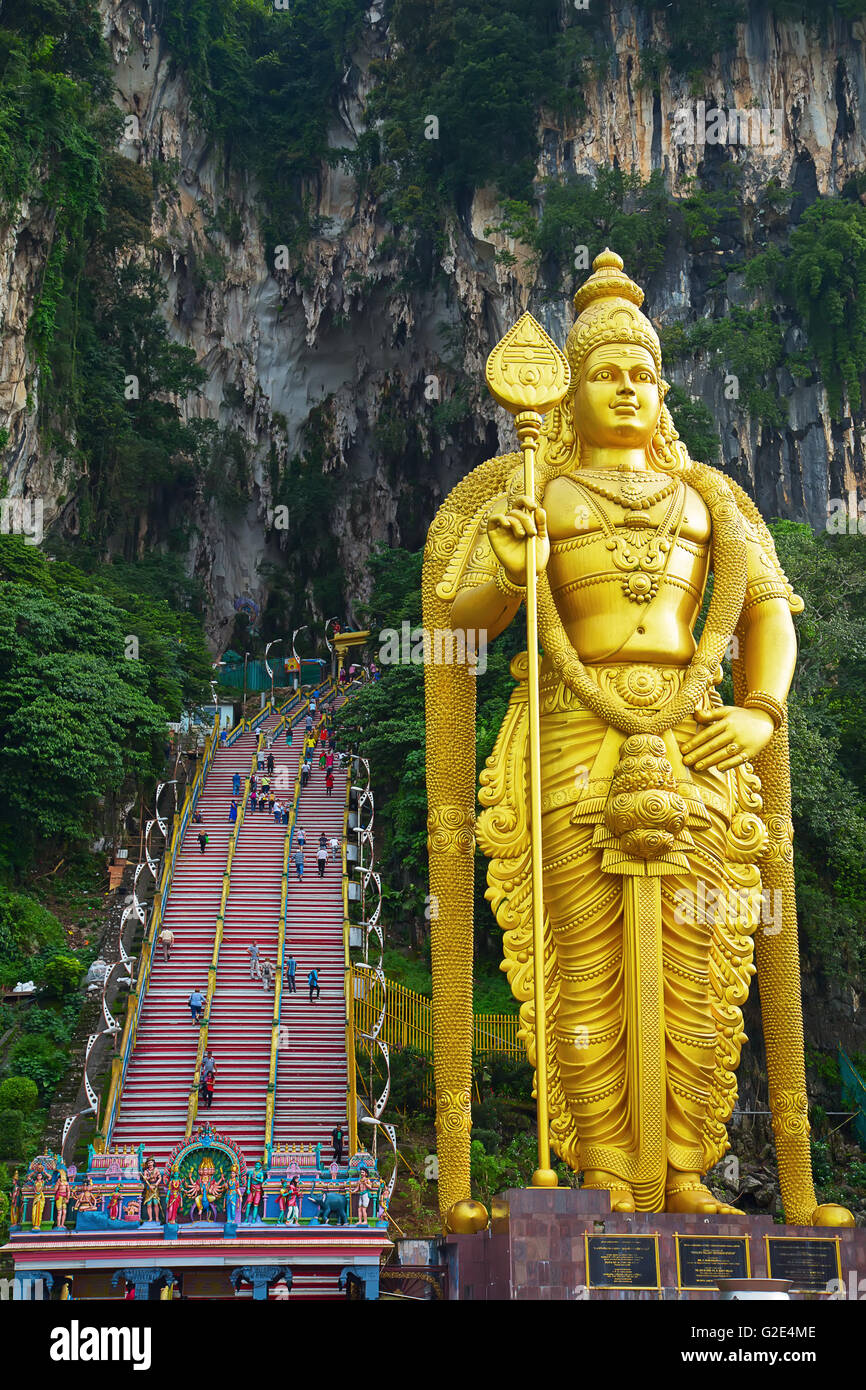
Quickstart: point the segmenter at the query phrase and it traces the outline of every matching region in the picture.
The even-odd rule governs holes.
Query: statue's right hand
[[[487,534],[494,553],[503,567],[507,578],[515,585],[525,586],[527,569],[526,551],[528,538],[537,535],[536,552],[536,573],[541,574],[547,566],[550,550],[545,510],[526,495],[518,495],[509,508],[504,500],[494,506],[488,521]]]

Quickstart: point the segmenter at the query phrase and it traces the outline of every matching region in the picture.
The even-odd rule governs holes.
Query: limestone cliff
[[[310,194],[324,230],[279,270],[259,228],[257,193],[240,169],[230,170],[196,118],[183,72],[177,71],[148,4],[101,0],[120,108],[131,118],[121,152],[132,161],[161,165],[163,196],[155,201],[153,233],[160,241],[171,335],[192,347],[208,378],[188,409],[242,431],[251,463],[245,508],[229,513],[201,490],[192,509],[188,565],[208,586],[210,635],[217,650],[229,635],[237,596],[267,600],[259,563],[281,564],[280,535],[269,516],[275,467],[306,448],[313,409],[324,465],[336,480],[330,530],[348,601],[365,591],[364,557],[377,542],[419,547],[436,504],[465,470],[507,443],[507,423],[481,390],[484,359],[499,334],[528,306],[562,342],[571,317],[569,294],[545,283],[521,248],[488,228],[499,219],[495,194],[486,187],[451,217],[441,275],[425,291],[403,287],[376,201],[360,190],[346,168],[324,169]],[[707,107],[782,111],[782,126],[771,141],[737,150],[747,193],[776,178],[801,202],[836,192],[865,165],[862,108],[866,95],[865,26],[831,19],[822,37],[753,5],[732,51],[713,64],[699,91]],[[608,68],[585,85],[586,113],[569,126],[540,115],[539,185],[548,174],[587,173],[612,163],[648,175],[661,169],[671,193],[682,194],[710,148],[675,142],[676,112],[698,100],[685,77],[664,72],[657,92],[644,78],[647,56],[664,50],[662,20],[653,12],[604,0]],[[832,424],[820,379],[795,383],[785,370],[776,373],[775,390],[788,404],[788,427],[768,429],[725,397],[725,372],[692,358],[668,371],[672,380],[703,401],[719,423],[724,465],[753,491],[764,513],[823,523],[828,497],[841,496],[864,476],[863,414]],[[41,386],[24,337],[53,229],[32,200],[2,236],[0,410],[10,432],[3,462],[11,493],[43,496],[47,519],[69,531],[76,526],[75,486],[37,434],[33,407]],[[647,287],[647,309],[659,324],[724,314],[730,305],[750,302],[738,273],[713,286],[705,263],[675,245]],[[372,63],[391,43],[386,14],[374,3],[343,85],[330,136],[333,147],[351,147],[361,128]],[[445,431],[433,413],[467,375],[478,387],[470,409]],[[410,449],[382,445],[385,416],[416,422]],[[167,520],[153,511],[140,518],[140,545],[160,544]],[[218,226],[217,210],[228,201],[241,220],[231,236]],[[725,233],[747,245],[756,229],[742,227]],[[502,249],[514,253],[513,264],[496,258]]]

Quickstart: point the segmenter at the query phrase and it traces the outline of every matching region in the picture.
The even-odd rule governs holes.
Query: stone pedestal
[[[662,1213],[611,1213],[608,1193],[561,1188],[554,1190],[513,1188],[497,1199],[498,1214],[490,1230],[473,1235],[450,1235],[444,1244],[449,1273],[449,1298],[470,1301],[514,1300],[718,1300],[716,1287],[686,1288],[687,1278],[678,1270],[676,1237],[746,1237],[750,1276],[762,1279],[778,1273],[781,1257],[799,1259],[805,1248],[800,1244],[782,1245],[781,1238],[838,1239],[838,1264],[842,1288],[836,1295],[848,1299],[866,1296],[866,1229],[810,1228],[776,1225],[770,1217],[677,1215]],[[653,1273],[657,1288],[595,1287],[587,1263],[587,1237],[656,1236],[657,1269]],[[778,1242],[775,1270],[768,1268],[766,1236]],[[828,1298],[828,1293],[791,1290],[791,1299]],[[652,1249],[653,1241],[640,1242],[644,1253]],[[822,1247],[823,1254],[831,1255],[830,1247]]]

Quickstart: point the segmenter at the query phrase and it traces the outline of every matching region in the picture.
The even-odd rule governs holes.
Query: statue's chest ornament
[[[624,594],[630,601],[641,604],[649,603],[658,592],[672,545],[672,532],[675,538],[681,525],[686,499],[686,488],[676,478],[651,492],[647,490],[650,480],[644,479],[635,487],[634,481],[639,475],[626,474],[617,492],[589,480],[568,479],[582,492],[589,507],[599,520],[614,567],[623,574],[621,585]],[[644,512],[657,502],[668,496],[671,500],[658,526],[653,527],[647,517],[635,515],[620,528],[615,527],[604,509],[595,501],[594,493],[634,513]]]

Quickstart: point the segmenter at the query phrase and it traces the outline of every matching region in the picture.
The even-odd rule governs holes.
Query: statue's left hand
[[[774,723],[770,716],[762,710],[744,708],[737,706],[725,706],[707,711],[696,711],[695,718],[703,726],[682,748],[684,763],[700,772],[713,768],[725,771],[753,758],[768,744],[774,733]]]

